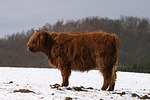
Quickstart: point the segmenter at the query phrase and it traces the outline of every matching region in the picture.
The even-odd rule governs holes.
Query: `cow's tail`
[[[116,75],[117,68],[118,62],[119,48],[119,40],[118,36],[114,34],[113,37],[114,53],[114,56],[113,61],[114,59],[112,67],[112,74],[110,83],[108,91],[109,90],[110,91],[114,90],[115,82],[117,76]]]

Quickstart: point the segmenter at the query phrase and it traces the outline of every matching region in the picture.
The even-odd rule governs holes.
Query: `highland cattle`
[[[48,32],[41,30],[37,30],[31,37],[27,45],[28,50],[35,53],[40,52],[42,52],[48,59],[50,65],[57,68],[61,71],[62,79],[63,79],[62,86],[66,86],[70,85],[68,80],[71,73],[71,70],[84,72],[82,71],[89,71],[95,69],[99,69],[102,74],[103,74],[104,82],[102,88],[102,90],[106,90],[108,87],[108,91],[110,91],[114,90],[116,75],[118,59],[119,47],[119,40],[117,36],[118,35],[101,32],[92,32],[75,34],[73,33],[60,33]]]

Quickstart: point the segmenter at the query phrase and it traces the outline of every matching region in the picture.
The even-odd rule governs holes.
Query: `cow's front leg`
[[[63,79],[62,86],[68,86],[69,84],[69,77],[71,73],[71,69],[66,67],[62,67],[64,68],[61,68],[61,72],[62,78]]]

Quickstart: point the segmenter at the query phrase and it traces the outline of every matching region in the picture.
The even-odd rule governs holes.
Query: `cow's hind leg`
[[[103,77],[104,81],[103,85],[101,89],[104,90],[106,90],[108,87],[110,83],[110,81],[111,75],[109,73],[105,72],[105,74],[103,71]]]
[[[114,66],[112,70],[112,74],[110,82],[108,91],[113,91],[114,89],[116,77],[116,66]]]
[[[71,69],[66,67],[62,68],[61,70],[62,80],[63,78],[62,86],[68,86],[69,84],[69,77],[71,73]]]

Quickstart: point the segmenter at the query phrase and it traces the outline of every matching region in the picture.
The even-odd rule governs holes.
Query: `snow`
[[[69,82],[71,90],[67,90],[67,87],[51,88],[50,85],[59,84],[61,84],[62,80],[61,74],[59,70],[55,69],[37,68],[16,68],[0,67],[0,100],[64,100],[68,98],[69,99],[70,98],[74,100],[98,100],[102,99],[107,100],[113,99],[114,100],[122,99],[127,100],[134,100],[139,99],[139,98],[144,96],[148,98],[150,97],[150,74],[142,73],[121,72],[117,72],[117,78],[115,87],[114,91],[108,92],[110,91],[102,91],[101,88],[103,84],[103,78],[101,74],[100,74],[98,70],[94,70],[87,72],[81,73],[83,72],[75,72],[73,71],[70,77]],[[80,87],[83,86],[86,91],[77,91],[73,90],[73,87]],[[19,89],[22,90],[28,90],[33,91],[28,93],[14,92],[15,90],[19,91]],[[85,89],[89,87],[91,87],[94,89]]]

